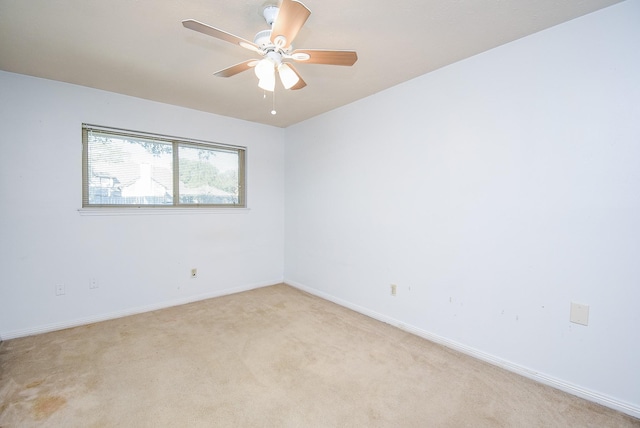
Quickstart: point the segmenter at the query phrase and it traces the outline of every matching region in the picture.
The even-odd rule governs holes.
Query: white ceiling
[[[0,70],[62,81],[280,127],[285,127],[362,98],[431,71],[533,33],[616,3],[621,0],[406,0],[395,2],[376,0],[303,0],[312,14],[294,42],[294,47],[314,49],[354,49],[360,57],[353,67],[301,64],[295,65],[309,86],[299,91],[285,91],[280,85],[275,92],[277,115],[270,115],[272,101],[270,93],[265,100],[253,72],[248,71],[229,78],[214,77],[213,72],[253,57],[252,51],[184,28],[180,21],[193,18],[249,40],[259,31],[268,28],[261,14],[263,5],[273,2],[260,0],[0,0]]]

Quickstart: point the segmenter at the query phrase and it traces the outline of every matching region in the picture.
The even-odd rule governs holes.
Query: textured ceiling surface
[[[254,0],[0,0],[0,70],[57,80],[275,126],[286,127],[476,54],[619,2],[614,0],[406,0],[399,2],[372,0],[303,0],[312,13],[294,42],[294,48],[356,50],[359,58],[353,67],[295,64],[308,86],[298,91],[286,91],[279,85],[275,93],[276,116],[270,114],[274,100],[257,87],[257,78],[250,70],[229,78],[215,77],[214,72],[257,56],[249,50],[184,28],[180,22],[190,17],[249,40],[259,31],[268,28],[261,14],[263,6],[275,1]]]

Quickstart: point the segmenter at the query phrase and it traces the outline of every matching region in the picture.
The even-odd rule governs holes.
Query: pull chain
[[[276,115],[277,113],[275,107],[275,88],[274,91],[272,93],[272,103],[273,101],[271,113],[272,115]]]

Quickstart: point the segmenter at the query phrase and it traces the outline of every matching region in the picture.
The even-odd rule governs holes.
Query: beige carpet
[[[6,341],[0,347],[0,427],[50,426],[55,427],[619,427],[640,426],[639,420],[542,385],[471,358],[282,284],[234,295],[52,333]]]

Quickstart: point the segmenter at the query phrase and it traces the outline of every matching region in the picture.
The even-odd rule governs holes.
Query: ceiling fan
[[[289,60],[301,63],[352,66],[357,60],[356,51],[338,50],[294,49],[291,44],[311,13],[309,9],[297,0],[282,0],[279,7],[275,5],[264,6],[263,15],[271,29],[258,32],[255,36],[253,42],[247,40],[193,19],[182,20],[184,27],[240,46],[263,56],[260,60],[253,59],[242,62],[216,72],[215,75],[221,77],[230,77],[247,70],[253,68],[259,80],[258,86],[264,90],[274,92],[276,70],[285,89],[298,90],[307,85]]]

